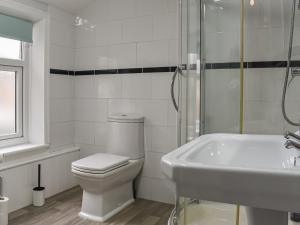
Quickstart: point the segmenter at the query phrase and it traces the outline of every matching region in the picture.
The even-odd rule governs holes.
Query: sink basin
[[[300,212],[300,160],[298,160],[298,151],[284,148],[285,140],[283,136],[267,135],[248,135],[226,134],[211,134],[202,136],[195,140],[164,156],[161,163],[163,173],[176,184],[176,188],[177,196],[249,206],[249,214],[252,218],[251,221],[256,221],[255,224],[259,224],[257,219],[258,215],[263,215],[268,217],[272,217],[276,221],[287,219],[287,212]],[[266,224],[266,217],[263,224]]]

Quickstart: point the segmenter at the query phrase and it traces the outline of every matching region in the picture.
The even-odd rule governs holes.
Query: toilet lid
[[[80,170],[84,172],[97,173],[103,173],[108,172],[114,169],[124,165],[128,164],[129,158],[127,157],[117,155],[101,153],[98,153],[79,160],[72,163],[72,167],[78,170]]]

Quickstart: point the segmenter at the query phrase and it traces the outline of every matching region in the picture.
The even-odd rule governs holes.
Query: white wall
[[[85,9],[80,11],[77,16],[83,19],[83,25],[77,27],[76,32],[75,70],[98,69],[103,69],[141,67],[176,65],[177,47],[177,26],[176,1],[170,0],[156,0],[152,1],[144,0],[114,0],[110,1],[106,0],[96,0]]]
[[[51,147],[59,148],[66,145],[73,144],[74,140],[74,119],[73,115],[74,107],[74,76],[54,74],[50,74],[50,86],[49,90],[50,100],[50,141]],[[53,7],[49,7],[49,14],[50,18],[49,22],[50,32],[50,68],[64,70],[74,70],[74,39],[75,41],[74,32],[74,18],[72,15]]]
[[[82,156],[107,151],[105,147],[107,119],[108,115],[117,112],[127,113],[132,112],[139,113],[145,116],[146,161],[138,185],[138,197],[165,202],[174,202],[172,188],[160,171],[160,160],[162,156],[176,147],[176,114],[171,103],[170,96],[171,73],[140,73],[136,74],[100,75],[76,76],[75,81],[75,142],[80,145]],[[85,21],[84,25],[76,27],[75,62],[75,70],[111,69],[162,66],[173,66],[177,64],[177,30],[176,1],[170,0],[157,0],[153,1],[143,0],[96,0],[85,9],[80,11],[77,16]]]

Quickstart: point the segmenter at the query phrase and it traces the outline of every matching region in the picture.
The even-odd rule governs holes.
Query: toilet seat
[[[127,157],[117,155],[101,153],[98,153],[85,158],[79,160],[72,163],[72,169],[77,171],[81,173],[94,174],[105,174],[124,166],[126,166],[129,162],[129,158]]]

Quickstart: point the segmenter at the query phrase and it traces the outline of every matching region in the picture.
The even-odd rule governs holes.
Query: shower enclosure
[[[178,146],[186,143],[201,135],[209,133],[237,133],[260,134],[282,134],[287,130],[294,131],[298,129],[285,121],[281,108],[282,94],[288,62],[289,49],[294,0],[178,0],[178,22],[179,38],[178,45],[179,61],[178,68],[174,77],[174,86],[172,90],[174,104],[178,106]],[[169,221],[180,225],[197,224],[246,224],[246,220],[237,206],[206,202],[201,200],[187,199],[182,196],[177,196],[176,209],[173,216],[177,219]],[[299,122],[300,113],[300,91],[297,87],[300,83],[298,76],[297,69],[300,65],[300,11],[296,9],[291,59],[290,64],[291,68],[288,72],[292,71],[287,81],[288,85],[286,96],[286,112],[291,120]]]

